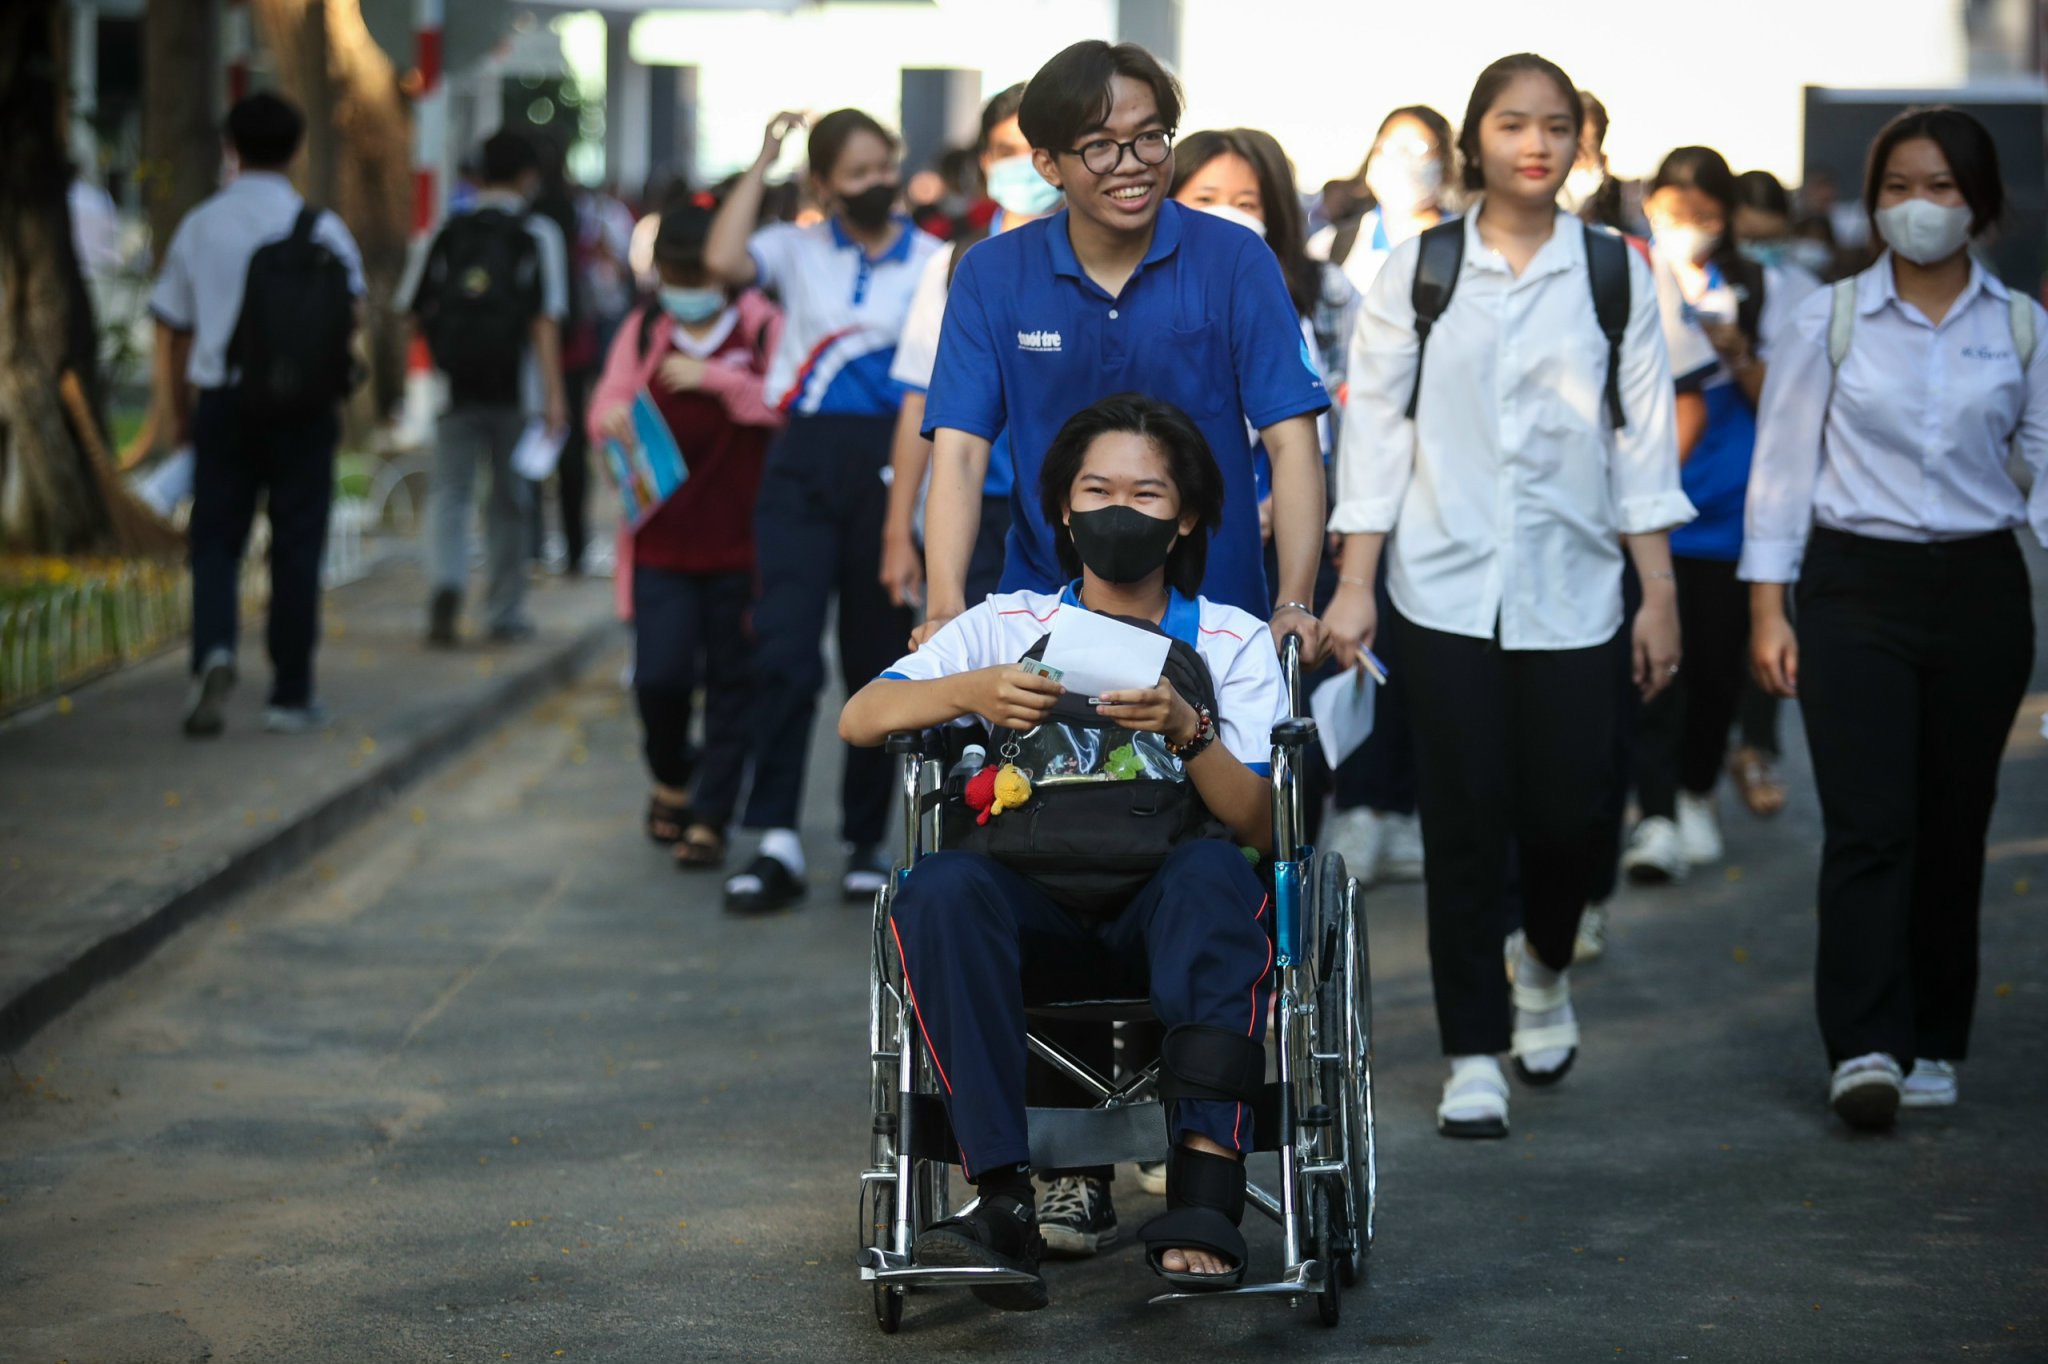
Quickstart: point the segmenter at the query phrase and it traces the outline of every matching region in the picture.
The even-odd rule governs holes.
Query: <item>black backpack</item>
[[[1586,224],[1584,232],[1590,286],[1596,317],[1609,346],[1605,399],[1611,425],[1618,430],[1627,426],[1620,394],[1621,351],[1631,305],[1631,286],[1627,253],[1631,249],[1623,236]],[[1421,234],[1417,268],[1411,291],[1418,345],[1415,375],[1405,416],[1414,421],[1419,398],[1423,359],[1430,330],[1450,304],[1462,267],[1465,227],[1461,219],[1436,224]]]
[[[349,346],[355,323],[355,302],[345,261],[313,236],[321,209],[303,206],[288,237],[257,249],[249,262],[240,314],[227,353],[231,372],[239,371],[236,391],[242,411],[260,420],[305,417],[333,407],[353,389],[358,377]]]
[[[1014,762],[1032,774],[1032,794],[1022,806],[977,823],[978,812],[964,801],[964,788],[972,774],[957,773],[923,802],[941,807],[943,847],[988,855],[1026,876],[1064,907],[1088,915],[1117,915],[1148,882],[1176,847],[1194,838],[1229,837],[1157,733],[1128,730],[1094,711],[1082,696],[1062,695],[1049,718],[1027,734],[1001,729],[990,741],[993,762]],[[1207,666],[1189,644],[1175,639],[1170,648],[1164,674],[1184,695],[1216,712],[1214,684]],[[1116,616],[1125,623],[1161,633],[1153,622]],[[1023,657],[1041,658],[1049,636],[1041,638]],[[1095,779],[1114,764],[1122,768],[1122,779]]]
[[[492,404],[518,401],[521,369],[532,322],[542,311],[539,251],[523,220],[501,209],[487,208],[451,217],[434,241],[412,306],[435,364],[448,377],[453,398]]]

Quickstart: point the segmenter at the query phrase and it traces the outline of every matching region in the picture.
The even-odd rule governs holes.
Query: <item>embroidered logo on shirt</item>
[[[2012,359],[2014,355],[2013,350],[1979,346],[1965,346],[1960,350],[1961,357],[1967,359],[1996,361]]]
[[[1056,331],[1035,330],[1017,332],[1018,349],[1029,352],[1050,353],[1057,353],[1062,351],[1062,338],[1060,333]]]

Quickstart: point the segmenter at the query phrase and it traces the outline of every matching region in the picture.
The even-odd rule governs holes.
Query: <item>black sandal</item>
[[[649,838],[659,845],[674,845],[683,839],[687,827],[691,821],[691,807],[686,803],[674,803],[663,800],[659,795],[651,795],[643,823]]]
[[[1168,1158],[1167,1212],[1147,1223],[1140,1231],[1150,1268],[1162,1278],[1180,1287],[1201,1290],[1232,1288],[1242,1283],[1248,1260],[1248,1248],[1239,1226],[1244,1212],[1246,1174],[1241,1160],[1176,1145]],[[1202,1250],[1231,1261],[1231,1268],[1215,1274],[1167,1270],[1162,1257],[1169,1250]]]
[[[806,883],[782,862],[771,856],[763,854],[756,856],[743,872],[728,880],[725,891],[724,906],[727,912],[738,914],[766,913],[783,908],[803,898],[807,890]],[[750,877],[755,886],[735,889],[733,883]]]
[[[674,843],[674,858],[677,868],[690,871],[715,869],[723,865],[727,852],[727,838],[723,831],[711,825],[692,821],[684,830],[681,838]]]
[[[983,1195],[971,1208],[933,1224],[917,1236],[912,1257],[917,1266],[1001,1269],[1031,1275],[1028,1281],[1013,1280],[974,1286],[974,1296],[989,1306],[1008,1311],[1030,1311],[1045,1307],[1050,1300],[1039,1266],[1046,1250],[1032,1207],[1023,1201],[1004,1194]]]

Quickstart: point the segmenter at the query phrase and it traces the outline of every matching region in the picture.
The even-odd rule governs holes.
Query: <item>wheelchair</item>
[[[1278,1077],[1264,1085],[1255,1104],[1257,1150],[1278,1152],[1278,1187],[1270,1191],[1248,1180],[1245,1200],[1281,1228],[1282,1273],[1270,1282],[1155,1295],[1151,1303],[1266,1297],[1297,1305],[1312,1298],[1325,1326],[1339,1322],[1341,1290],[1366,1282],[1376,1203],[1376,1148],[1372,1084],[1370,961],[1359,887],[1335,853],[1318,854],[1306,843],[1300,764],[1317,730],[1303,708],[1298,640],[1290,636],[1281,653],[1291,712],[1271,733],[1275,851],[1272,861],[1276,986],[1271,1043]],[[959,1161],[934,1063],[915,1024],[889,919],[895,891],[920,857],[937,849],[943,763],[928,755],[923,734],[896,734],[887,749],[900,760],[904,840],[895,874],[874,902],[868,1003],[873,1125],[869,1166],[860,1174],[859,1271],[871,1289],[876,1322],[886,1334],[900,1329],[906,1292],[1018,1280],[1022,1275],[999,1268],[919,1266],[912,1249],[919,1230],[950,1214],[951,1166]],[[1165,1159],[1169,1149],[1158,1060],[1120,1081],[1104,1076],[1040,1033],[1054,1021],[1127,1022],[1153,1018],[1145,998],[1029,1003],[1026,1008],[1029,1051],[1096,1099],[1090,1108],[1028,1108],[1031,1164],[1045,1170]]]

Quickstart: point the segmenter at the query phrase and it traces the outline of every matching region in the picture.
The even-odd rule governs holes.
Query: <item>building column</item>
[[[652,117],[649,70],[632,59],[630,47],[631,14],[607,13],[605,91],[605,173],[626,195],[637,198],[651,170],[649,151]]]
[[[946,149],[970,143],[978,136],[982,76],[979,71],[950,68],[904,68],[901,73],[903,164],[907,174],[932,168]]]
[[[1119,41],[1132,42],[1144,47],[1171,69],[1178,71],[1180,66],[1184,0],[1117,0],[1117,33]]]

